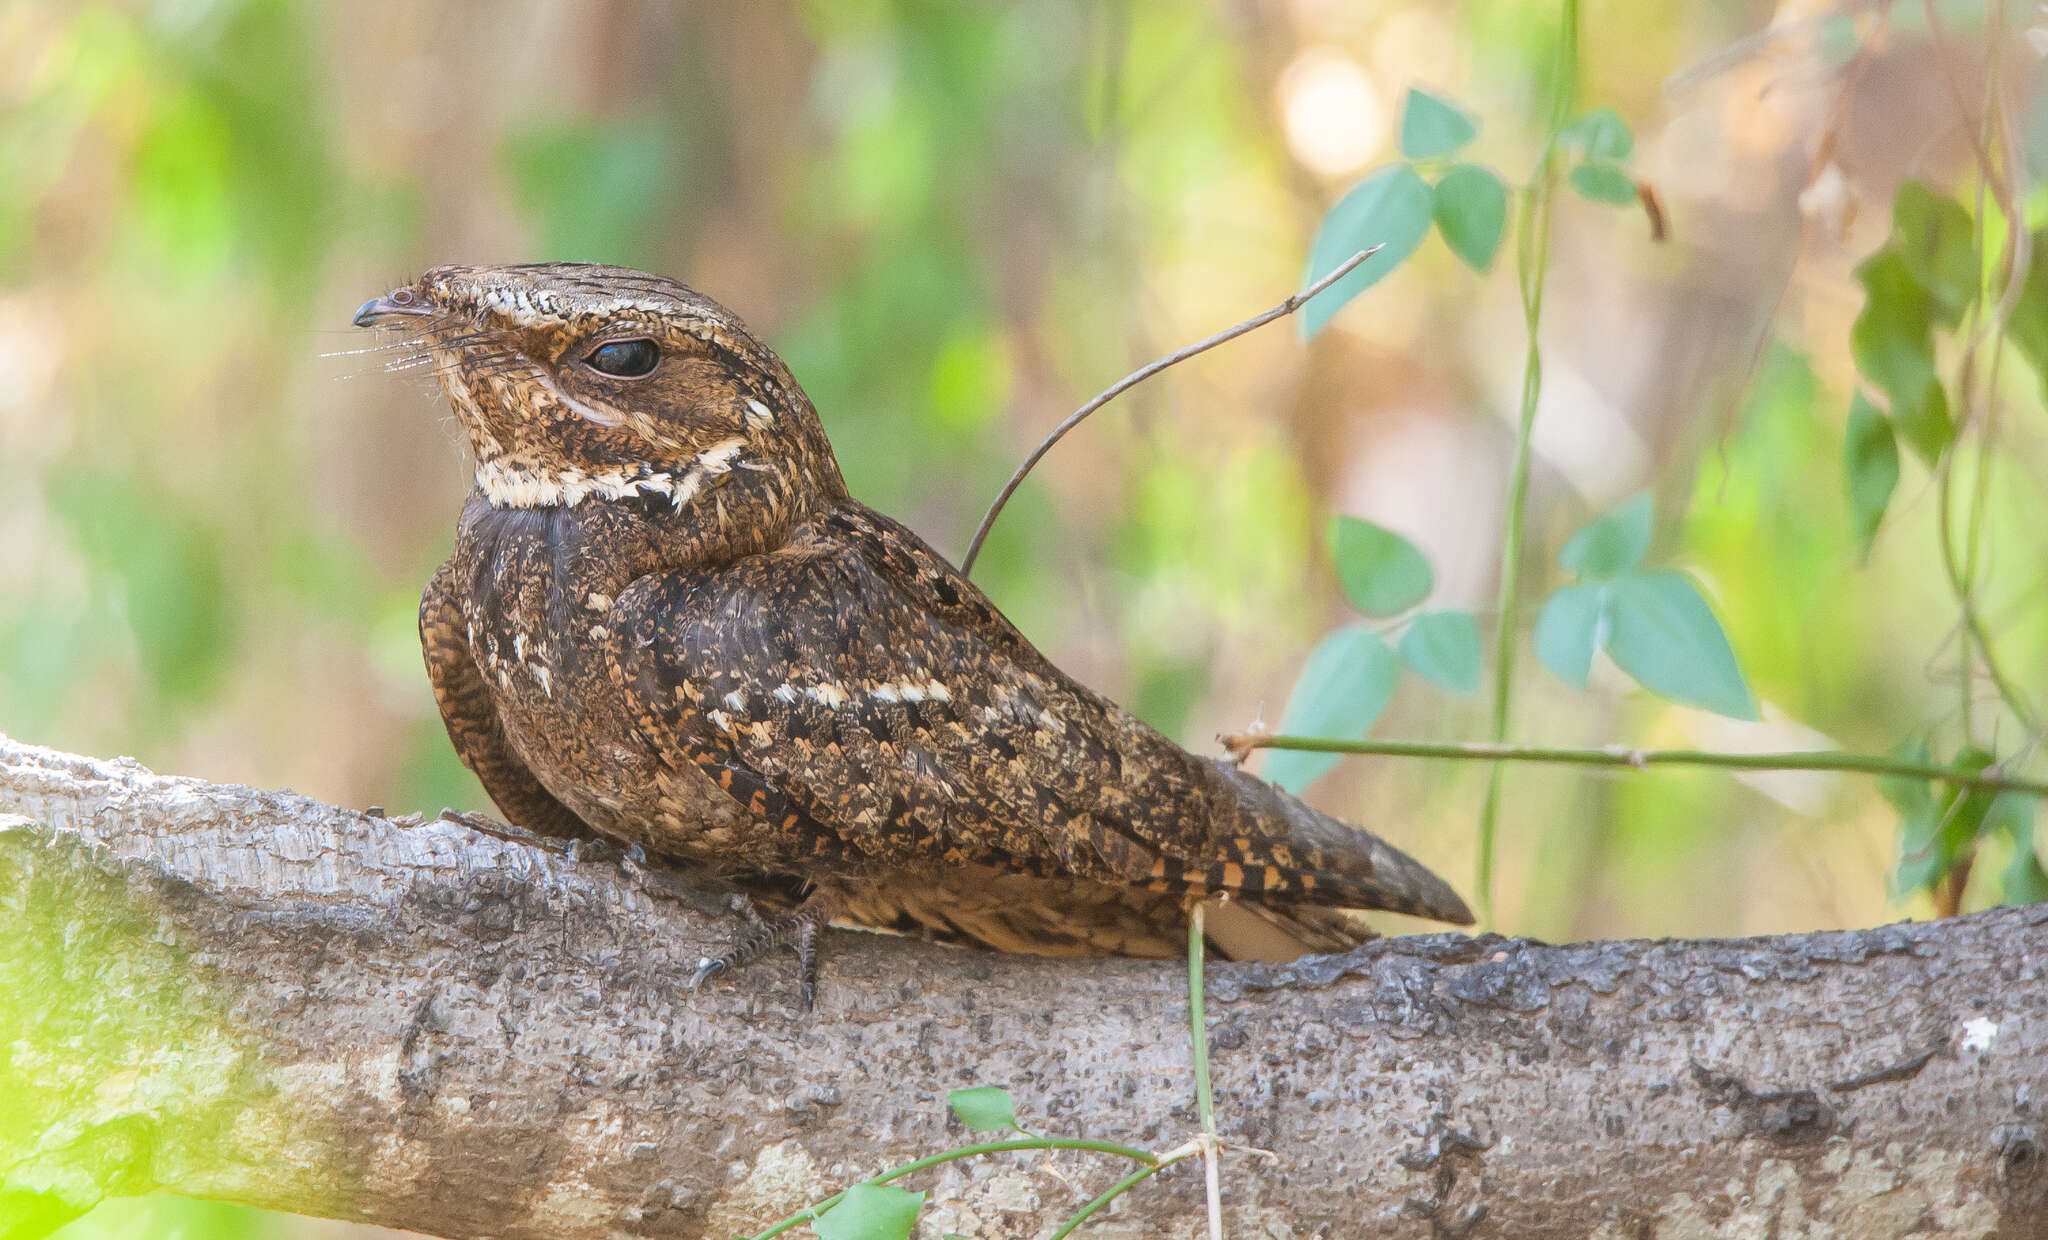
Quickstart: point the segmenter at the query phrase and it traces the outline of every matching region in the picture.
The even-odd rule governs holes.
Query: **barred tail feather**
[[[1414,859],[1366,831],[1319,812],[1288,793],[1245,772],[1225,760],[1215,764],[1236,799],[1240,834],[1254,850],[1241,867],[1246,881],[1227,885],[1240,887],[1247,894],[1336,908],[1382,909],[1462,925],[1475,920],[1466,904],[1449,885]]]

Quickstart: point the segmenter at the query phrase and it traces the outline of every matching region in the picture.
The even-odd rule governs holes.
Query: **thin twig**
[[[970,573],[995,520],[1029,473],[1060,439],[1087,417],[1129,388],[1168,368],[1290,314],[1334,284],[1383,247],[1376,245],[1358,252],[1311,285],[1264,312],[1156,360],[1124,377],[1072,413],[1045,437],[1014,472],[985,513],[961,563],[962,574]]]
[[[1960,119],[1960,128],[1972,144],[1977,161],[2002,209],[2009,216],[2015,207],[2003,185],[1995,181],[1994,164],[1984,140],[1980,118],[1973,116],[1947,48],[1944,27],[1934,0],[1923,0],[1923,7],[1935,58]],[[1987,76],[1996,72],[1987,60]]]
[[[1204,1166],[1209,1238],[1213,1240],[1223,1240],[1220,1194],[1219,1147],[1215,1122],[1207,1042],[1204,994],[1205,907],[1198,902],[1192,907],[1189,936],[1189,966],[1191,1034]]]
[[[1824,751],[1756,753],[1630,748],[1549,748],[1487,743],[1429,743],[1271,735],[1256,732],[1219,737],[1230,753],[1240,756],[1261,748],[1420,758],[1540,763],[1641,769],[1657,765],[1706,767],[1764,771],[1838,771],[1936,781],[1958,786],[2024,793],[2048,798],[2048,782],[2012,776],[1997,764],[1974,770],[1876,756]]]
[[[1676,100],[1736,67],[1761,58],[1764,53],[1797,40],[1808,40],[1816,37],[1827,23],[1844,16],[1854,16],[1859,10],[1876,9],[1888,17],[1891,0],[1855,0],[1807,16],[1776,21],[1763,29],[1737,39],[1703,56],[1665,81],[1663,92],[1667,99]]]

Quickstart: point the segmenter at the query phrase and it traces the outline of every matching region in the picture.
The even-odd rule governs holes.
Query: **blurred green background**
[[[690,4],[216,0],[102,5],[0,2],[0,729],[20,739],[356,805],[484,807],[445,740],[421,669],[412,614],[469,483],[458,433],[428,377],[388,374],[347,319],[360,301],[441,262],[603,259],[672,274],[729,304],[783,352],[823,413],[854,491],[958,558],[983,507],[1022,452],[1085,397],[1146,360],[1266,307],[1295,286],[1321,213],[1391,148],[1400,97],[1415,84],[1461,99],[1484,124],[1475,157],[1519,182],[1537,152],[1556,6],[1522,0],[1171,0]],[[1656,245],[1641,216],[1558,199],[1527,577],[1531,599],[1558,582],[1555,549],[1588,516],[1648,487],[1659,511],[1658,553],[1708,586],[1764,711],[1749,725],[1658,702],[1604,671],[1580,694],[1524,659],[1514,734],[1532,743],[1884,750],[1954,715],[1952,605],[1935,563],[1929,479],[1911,461],[1875,555],[1859,566],[1840,480],[1855,260],[1884,238],[1892,186],[1909,175],[1955,185],[1969,153],[1920,27],[1817,24],[1818,4],[1594,1],[1586,6],[1582,101],[1612,105],[1639,133],[1636,169],[1661,192],[1673,237]],[[1523,338],[1510,261],[1476,277],[1434,242],[1307,344],[1283,325],[1143,385],[1062,445],[1012,504],[975,576],[1054,659],[1196,749],[1280,709],[1306,651],[1345,613],[1322,539],[1331,513],[1357,513],[1409,535],[1435,563],[1438,605],[1490,607]],[[1510,772],[1496,925],[1540,937],[1756,933],[1861,924],[1928,909],[1888,898],[1895,818],[1870,781],[1821,775],[1605,774],[1527,767]],[[1315,787],[1317,803],[1379,831],[1468,887],[1482,769],[1357,759]],[[2026,684],[2048,683],[2040,449],[2048,424],[2030,387],[2008,433],[2023,447],[1989,510],[2002,567],[1984,614]],[[342,1237],[349,1229],[206,1204],[113,1202],[64,1237]],[[1485,706],[1408,681],[1374,734],[1418,740],[1480,737]]]

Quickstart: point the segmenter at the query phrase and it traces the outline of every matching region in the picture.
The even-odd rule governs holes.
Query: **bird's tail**
[[[1292,795],[1245,772],[1226,760],[1215,763],[1236,802],[1238,824],[1235,838],[1245,853],[1242,863],[1217,867],[1210,891],[1236,889],[1251,897],[1262,895],[1288,901],[1334,908],[1382,909],[1462,925],[1475,920],[1466,904],[1448,884],[1414,859],[1366,831],[1319,812]]]

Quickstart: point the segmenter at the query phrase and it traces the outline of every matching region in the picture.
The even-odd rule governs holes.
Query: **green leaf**
[[[2016,792],[2004,792],[1996,798],[1987,816],[1984,831],[2000,830],[2010,838],[2014,853],[2001,875],[2001,898],[2003,903],[2013,905],[2048,902],[2048,875],[2040,864],[2034,841],[2035,801],[2031,796]]]
[[[2034,368],[2038,377],[2048,377],[2048,263],[2031,263],[2024,284],[2008,322],[2008,337]],[[2033,252],[2037,254],[2048,253],[2048,229],[2034,233]],[[2048,99],[2048,74],[2043,74],[2039,98]]]
[[[812,1229],[821,1240],[907,1240],[927,1196],[923,1193],[913,1193],[887,1185],[865,1182],[849,1188],[841,1201],[812,1221]]]
[[[2001,875],[2001,903],[2008,905],[2024,905],[2048,902],[2048,871],[2044,871],[2034,851],[2029,847],[2015,851]]]
[[[1608,622],[1605,648],[1614,661],[1651,692],[1670,700],[1740,719],[1755,720],[1758,712],[1728,641],[1709,604],[1691,580],[1681,574],[1667,571],[1621,577],[1609,583]]]
[[[1986,829],[1989,812],[1999,798],[1993,789],[1948,787],[1938,795],[1932,786],[1922,780],[1920,793],[1908,793],[1895,782],[1884,793],[1902,813],[1900,861],[1894,875],[1894,892],[1900,894],[1936,887],[1948,877]],[[1994,760],[1989,752],[1973,747],[1960,751],[1949,764],[1968,771],[1980,771]],[[1928,761],[1926,743],[1920,742],[1908,761]]]
[[[1914,180],[1900,184],[1893,205],[1892,245],[1916,281],[1930,295],[1935,321],[1951,329],[1961,322],[1964,311],[1980,292],[1979,252],[1972,219],[1961,204]]]
[[[1606,640],[1608,588],[1603,584],[1583,583],[1563,586],[1551,595],[1541,610],[1531,639],[1542,666],[1563,681],[1582,691],[1588,687],[1593,653]]]
[[[1468,611],[1436,611],[1417,615],[1401,638],[1399,652],[1413,670],[1427,679],[1453,692],[1474,693],[1478,689],[1480,654],[1479,633],[1475,617]]]
[[[1018,1127],[1011,1098],[1005,1089],[994,1085],[949,1091],[948,1105],[956,1116],[970,1129],[981,1132],[1010,1130]]]
[[[1325,216],[1314,239],[1303,287],[1308,287],[1360,251],[1380,244],[1382,248],[1300,309],[1301,330],[1305,339],[1315,336],[1345,304],[1389,273],[1421,244],[1430,226],[1433,197],[1429,186],[1407,163],[1383,166],[1343,196]]]
[[[1611,164],[1579,164],[1570,169],[1568,180],[1573,189],[1583,197],[1593,201],[1613,205],[1629,205],[1637,202],[1638,194],[1635,182],[1626,172]]]
[[[1461,163],[1449,168],[1434,187],[1433,218],[1448,247],[1474,270],[1486,271],[1495,256],[1504,233],[1507,210],[1507,190],[1497,175],[1482,166]]]
[[[1279,728],[1282,734],[1353,739],[1365,735],[1384,709],[1398,683],[1400,664],[1394,653],[1380,637],[1358,626],[1346,626],[1327,635],[1311,654],[1298,677]],[[1300,751],[1270,750],[1264,763],[1263,778],[1297,795],[1336,764],[1339,755]]]
[[[1559,564],[1566,571],[1582,577],[1607,578],[1629,572],[1640,565],[1650,543],[1653,512],[1650,493],[1643,492],[1584,526],[1569,539],[1560,552]]]
[[[1414,545],[1398,534],[1363,519],[1338,514],[1333,520],[1330,533],[1333,559],[1344,593],[1360,611],[1373,616],[1393,616],[1421,602],[1433,584],[1430,563]]]
[[[1955,432],[1944,389],[1937,379],[1931,378],[1917,393],[1893,395],[1890,418],[1911,447],[1931,466],[1953,440]]]
[[[1980,787],[1950,788],[1947,799],[1951,807],[1945,814],[1944,835],[1949,841],[1953,854],[1959,857],[1976,841],[1986,828],[1990,810],[1999,797],[1998,790]],[[1963,748],[1953,759],[1951,765],[1976,774],[1996,762],[1995,755],[1975,746]]]
[[[1933,788],[1927,780],[1911,776],[1886,774],[1877,778],[1878,791],[1902,816],[1931,812],[1934,807]],[[1894,747],[1889,756],[1904,764],[1922,766],[1933,764],[1929,743],[1924,737],[1909,740]]]
[[[1477,135],[1476,126],[1466,114],[1456,105],[1416,88],[1410,88],[1404,104],[1399,143],[1402,154],[1410,159],[1427,159],[1450,155],[1471,142]]]
[[[1602,107],[1581,115],[1565,126],[1558,136],[1561,143],[1579,149],[1587,160],[1617,164],[1627,161],[1632,156],[1633,138],[1629,125],[1611,108]]]
[[[1851,401],[1844,452],[1844,468],[1854,531],[1860,556],[1866,558],[1899,477],[1898,453],[1890,422],[1857,391]]]
[[[1892,890],[1895,898],[1933,885],[1947,870],[1948,860],[1939,855],[1935,847],[1939,808],[1931,785],[1926,780],[1904,776],[1886,775],[1877,779],[1878,790],[1900,816],[1900,854],[1892,876]],[[1891,756],[1910,764],[1928,764],[1933,761],[1927,740],[1917,737],[1894,748]]]
[[[1851,328],[1851,350],[1859,373],[1887,395],[1893,426],[1919,455],[1932,465],[1955,436],[1944,393],[1936,371],[1932,331],[1934,309],[1930,294],[1918,283],[1901,254],[1889,247],[1874,254],[1857,268],[1856,276],[1866,289],[1866,303]]]

